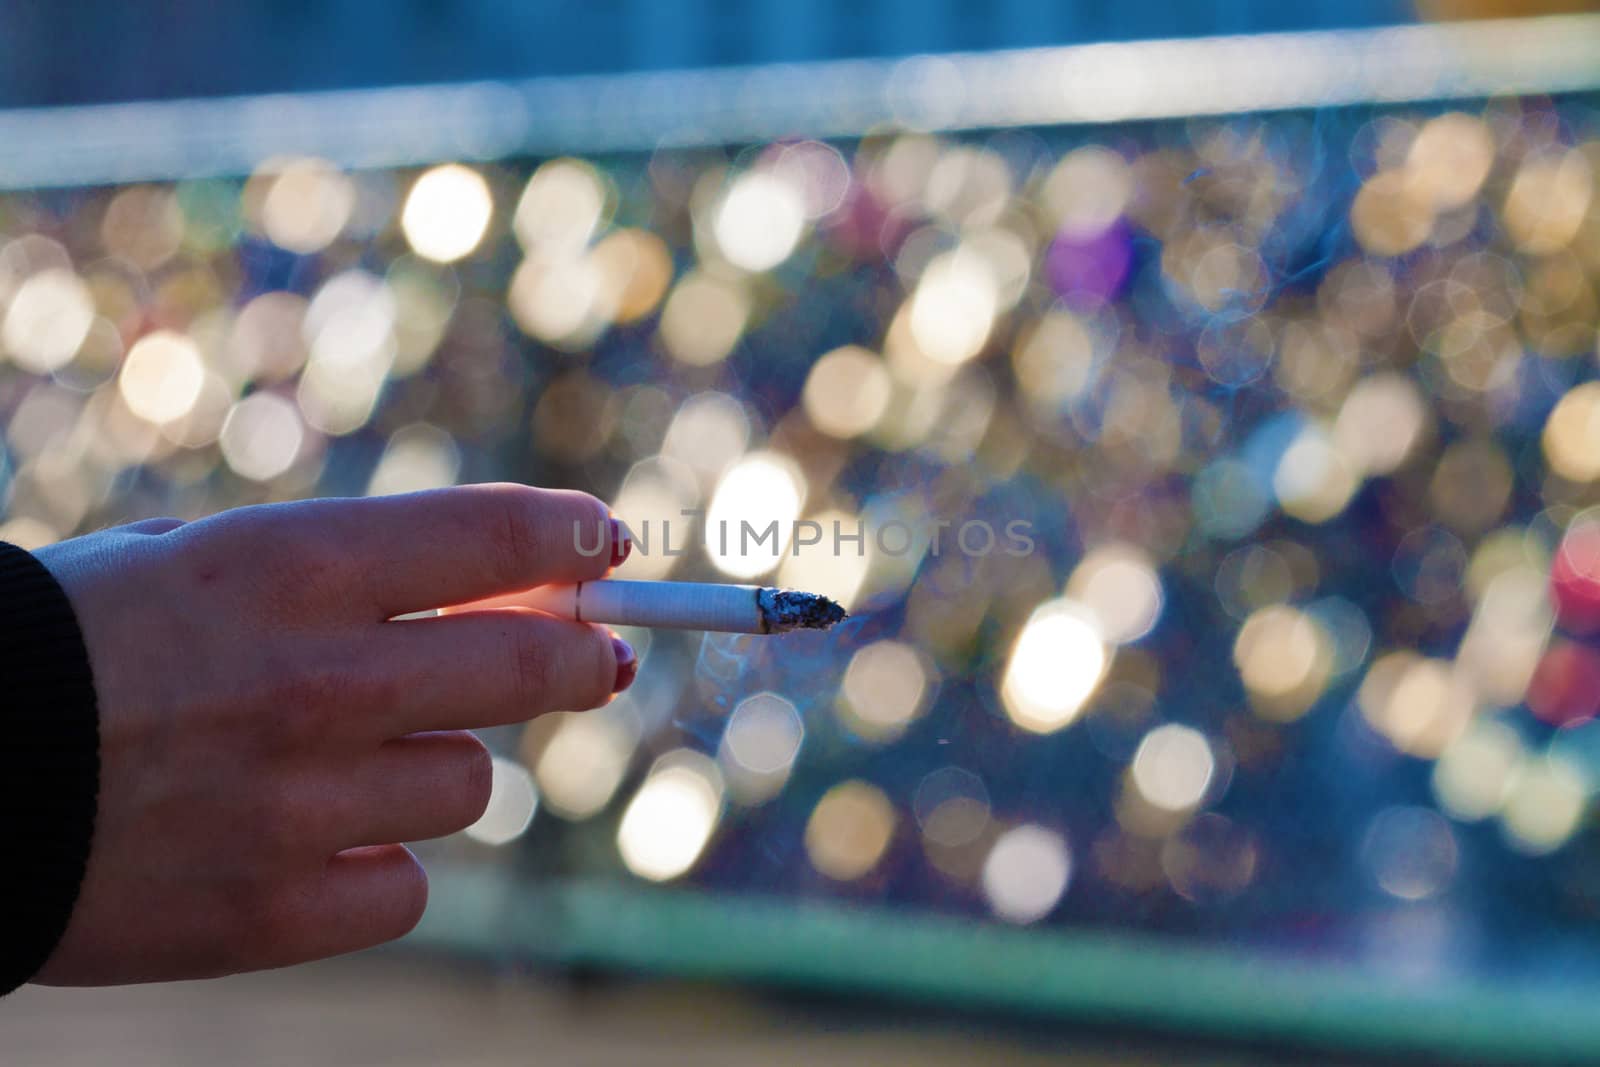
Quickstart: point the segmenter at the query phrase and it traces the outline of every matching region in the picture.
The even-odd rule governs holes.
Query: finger
[[[176,518],[162,517],[142,520],[114,528],[119,532],[132,533],[144,535],[158,535],[166,533],[185,525],[184,521]]]
[[[374,946],[404,935],[419,922],[427,902],[427,877],[417,860],[403,845],[391,844],[345,850],[332,857],[310,884],[288,897],[268,930],[271,944],[262,946],[268,959],[256,966],[280,966],[324,958]]]
[[[385,679],[390,707],[383,723],[387,736],[400,736],[425,730],[462,729],[519,722],[553,710],[583,710],[605,704],[620,685],[630,681],[637,662],[631,647],[598,626],[554,618],[528,609],[508,608],[385,623],[376,639],[364,638],[363,649],[370,669]]]
[[[613,524],[603,503],[588,494],[496,482],[372,498],[333,498],[270,504],[224,512],[186,527],[199,554],[209,552],[231,566],[246,556],[271,587],[264,591],[275,598],[335,605],[348,616],[382,621],[398,615],[466,602],[554,581],[573,582],[601,577],[614,563],[616,545],[627,543],[619,524]]]
[[[483,814],[489,799],[493,772],[490,752],[476,736],[463,730],[415,734],[385,742],[371,758],[352,770],[342,771],[337,787],[344,795],[337,834],[338,848],[424,840],[451,834],[473,824]]]
[[[327,509],[328,532],[357,559],[358,598],[385,617],[465,602],[552,582],[573,582],[599,578],[613,565],[614,547],[622,541],[620,525],[614,525],[605,504],[589,494],[502,483],[478,485],[348,501]]]

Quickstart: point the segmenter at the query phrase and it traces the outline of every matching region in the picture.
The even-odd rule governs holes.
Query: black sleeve
[[[98,714],[88,655],[73,609],[63,589],[41,562],[22,549],[0,541],[0,995],[28,981],[48,959],[68,924],[84,875],[96,813],[99,773]]]

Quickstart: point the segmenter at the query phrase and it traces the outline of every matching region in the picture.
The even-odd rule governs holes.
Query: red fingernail
[[[617,670],[613,693],[620,692],[628,688],[634,682],[638,668],[638,660],[634,650],[627,642],[612,634],[611,639],[616,656]]]
[[[630,554],[632,546],[631,538],[622,522],[615,518],[610,518],[611,539],[612,543],[610,563],[611,568],[620,566]]]

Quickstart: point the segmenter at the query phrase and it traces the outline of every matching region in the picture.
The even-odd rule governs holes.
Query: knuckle
[[[271,602],[281,607],[295,608],[310,602],[326,602],[337,598],[340,591],[351,584],[349,580],[354,564],[347,550],[333,538],[319,531],[302,530],[265,549],[261,558],[261,578],[266,587],[264,591]]]
[[[270,699],[269,718],[273,734],[289,748],[298,748],[324,740],[327,727],[338,718],[336,712],[347,707],[353,697],[355,687],[348,667],[319,660],[290,663],[273,672],[268,688]]]
[[[533,500],[533,491],[525,487],[507,483],[494,486],[488,494],[492,516],[485,528],[489,542],[491,566],[494,580],[507,587],[514,587],[532,572],[532,564],[545,550]]]
[[[510,663],[510,681],[507,688],[515,711],[541,708],[552,696],[554,666],[551,660],[549,649],[538,628],[530,625],[514,625],[507,628],[506,641]]]
[[[270,504],[239,508],[179,527],[172,535],[184,539],[192,583],[204,589],[226,579],[245,586],[262,611],[281,615],[302,610],[306,604],[326,602],[347,586],[354,563],[349,551],[327,528],[324,511],[303,502],[292,504]]]
[[[268,866],[273,870],[297,866],[296,859],[316,853],[326,820],[325,814],[292,790],[284,789],[276,793],[259,811],[256,818],[256,832],[263,855],[275,861]]]

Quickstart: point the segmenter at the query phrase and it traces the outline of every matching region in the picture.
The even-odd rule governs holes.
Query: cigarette
[[[567,585],[546,585],[506,600],[563,618],[602,624],[760,634],[782,633],[798,629],[827,629],[847,616],[842,606],[824,596],[806,592],[749,585],[606,579]]]

